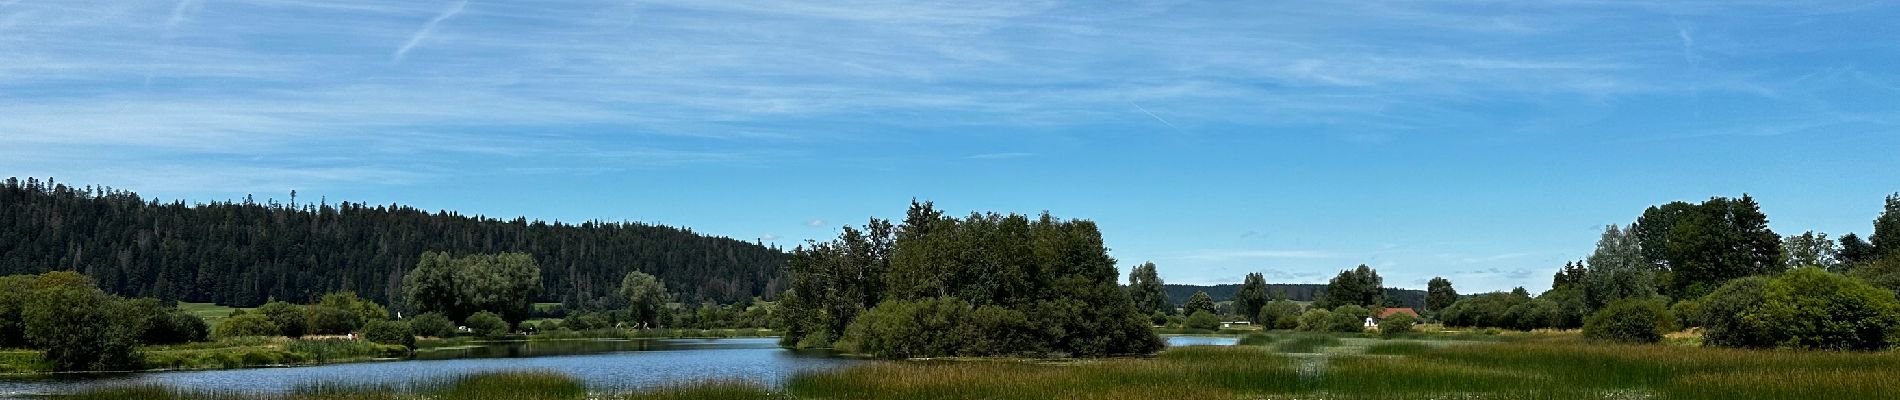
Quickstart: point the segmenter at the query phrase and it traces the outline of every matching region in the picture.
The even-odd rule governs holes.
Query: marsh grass
[[[1374,355],[1416,355],[1430,350],[1434,347],[1425,343],[1416,341],[1388,341],[1370,345],[1365,350],[1365,354]]]
[[[1025,362],[991,361],[881,363],[825,373],[800,375],[786,383],[790,395],[801,398],[850,399],[1146,399],[1179,398],[1213,399],[1242,398],[1251,393],[1291,393],[1304,387],[1293,367],[1285,358],[1250,348],[1222,347],[1195,347],[1170,350],[1152,359],[1111,359],[1049,365]]]
[[[1274,351],[1285,353],[1318,353],[1323,348],[1337,346],[1343,344],[1339,336],[1322,333],[1307,333],[1303,332],[1290,335],[1276,344]]]

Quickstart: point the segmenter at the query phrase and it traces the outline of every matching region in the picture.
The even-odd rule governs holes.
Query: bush
[[[1678,301],[1670,307],[1673,314],[1677,316],[1683,328],[1698,327],[1704,326],[1702,318],[1703,314],[1702,310],[1701,303],[1692,299]]]
[[[56,371],[125,370],[138,368],[142,363],[136,348],[142,318],[132,307],[91,286],[90,280],[75,273],[54,272],[41,276],[39,287],[28,300],[22,313],[25,337],[36,347],[45,350],[44,358]]]
[[[562,329],[562,325],[558,320],[548,319],[539,322],[536,327],[536,331],[539,333],[545,333],[554,332]]]
[[[508,334],[510,331],[510,325],[497,314],[485,311],[480,311],[468,317],[464,324],[468,328],[476,335],[487,337],[494,337]]]
[[[415,336],[410,324],[402,321],[372,320],[364,326],[364,338],[374,343],[400,345],[414,349],[416,342]]]
[[[905,358],[955,355],[964,345],[959,331],[970,309],[968,304],[958,299],[944,297],[935,299],[886,301],[859,315],[846,330],[844,337],[837,346],[842,350],[884,358]]]
[[[310,332],[308,318],[303,307],[283,301],[271,301],[252,311],[263,315],[278,327],[282,336],[293,338],[298,338]]]
[[[226,318],[216,328],[213,336],[219,338],[228,338],[254,336],[279,336],[280,328],[262,314],[254,313],[246,313]]]
[[[1271,302],[1260,309],[1258,318],[1263,329],[1293,329],[1298,327],[1301,308],[1297,303],[1283,299]]]
[[[1211,313],[1204,310],[1196,312],[1188,317],[1185,324],[1185,328],[1194,329],[1218,330],[1221,326],[1221,322],[1219,318]]]
[[[1383,337],[1390,338],[1413,332],[1415,324],[1419,321],[1410,314],[1398,313],[1384,319],[1379,325],[1380,333]]]
[[[153,317],[149,320],[148,325],[141,336],[141,342],[149,344],[174,344],[206,341],[209,336],[209,327],[202,319],[192,314],[171,308],[168,312]]]
[[[303,306],[307,319],[308,333],[324,335],[340,335],[350,333],[361,327],[354,322],[354,316],[344,310],[333,307],[318,305]]]
[[[1326,324],[1325,331],[1351,333],[1365,331],[1365,319],[1370,316],[1370,311],[1357,305],[1345,305],[1334,309]]]
[[[1624,299],[1616,302],[1592,315],[1586,319],[1583,330],[1583,335],[1590,339],[1635,343],[1652,343],[1659,342],[1664,334],[1672,330],[1675,318],[1659,299]]]
[[[420,336],[443,338],[454,336],[456,330],[454,323],[447,318],[444,314],[436,312],[430,312],[418,315],[408,321],[413,333]]]
[[[1701,321],[1705,328],[1705,345],[1750,348],[1784,347],[1839,350],[1875,350],[1888,348],[1894,337],[1895,324],[1900,322],[1900,301],[1896,301],[1893,293],[1873,286],[1865,282],[1816,268],[1803,268],[1789,271],[1773,278],[1745,278],[1729,282],[1702,299]]]
[[[1300,316],[1298,328],[1304,331],[1328,331],[1329,321],[1333,319],[1333,313],[1323,309],[1314,308],[1307,311]]]

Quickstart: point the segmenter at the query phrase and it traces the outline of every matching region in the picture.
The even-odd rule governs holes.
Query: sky
[[[1802,1],[999,1],[435,1],[337,0],[166,1],[0,0],[0,176],[40,177],[201,203],[245,197],[400,204],[506,218],[641,221],[790,248],[876,216],[900,219],[911,198],[930,200],[954,214],[982,211],[1038,213],[1097,221],[1122,268],[1153,260],[1167,283],[1236,283],[1250,271],[1277,283],[1319,283],[1362,262],[1378,269],[1388,286],[1420,288],[1434,275],[1449,278],[1463,292],[1545,287],[1563,262],[1587,257],[1604,225],[1630,223],[1649,205],[1747,193],[1761,202],[1776,232],[1869,233],[1883,196],[1900,188],[1900,5],[1888,2]]]

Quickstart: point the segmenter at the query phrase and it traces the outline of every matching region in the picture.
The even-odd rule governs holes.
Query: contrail
[[[1136,103],[1130,101],[1129,103],[1145,114],[1168,126],[1172,129],[1179,130],[1175,125],[1163,118],[1153,113]]]
[[[467,0],[463,0],[458,2],[450,8],[429,21],[392,55],[392,62],[400,62],[410,50],[431,35],[436,28],[440,23],[453,17],[460,13],[468,3]]]

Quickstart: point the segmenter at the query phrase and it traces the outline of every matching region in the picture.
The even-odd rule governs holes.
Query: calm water
[[[558,372],[580,379],[592,390],[612,391],[653,387],[673,383],[713,379],[749,380],[773,386],[798,373],[836,368],[871,361],[834,357],[824,353],[797,352],[778,348],[774,338],[752,339],[616,340],[507,343],[438,350],[418,354],[417,360],[312,366],[308,367],[142,373],[134,374],[69,376],[53,378],[0,378],[0,398],[72,392],[90,387],[131,384],[163,384],[179,388],[227,392],[285,392],[302,385],[325,382],[400,386],[411,382],[489,371],[538,370]],[[1165,338],[1171,346],[1234,345],[1235,337],[1171,336]]]

